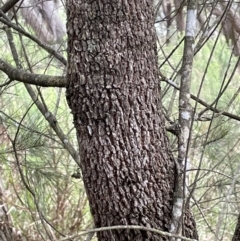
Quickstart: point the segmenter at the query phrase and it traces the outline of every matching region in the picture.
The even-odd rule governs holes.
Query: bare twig
[[[50,54],[52,55],[66,66],[67,62],[65,58],[60,54],[52,48],[43,43],[37,38],[33,36],[21,28],[17,25],[11,22],[11,20],[6,16],[2,10],[0,10],[0,16],[4,17],[2,18],[0,18],[0,22],[1,22],[10,27],[14,29],[20,33],[27,37],[33,41],[45,50]]]
[[[50,125],[61,141],[63,145],[70,154],[79,167],[80,165],[80,158],[78,153],[75,149],[71,144],[60,127],[56,118],[48,109],[44,107],[44,106],[38,98],[33,89],[29,84],[25,84],[25,86],[30,96],[35,104],[39,110],[43,115]],[[16,64],[19,69],[23,68],[22,67],[20,61],[19,62],[17,51],[14,43],[12,34],[9,28],[6,32],[7,33],[10,47]]]
[[[178,235],[173,234],[168,232],[162,231],[158,229],[145,227],[144,226],[130,225],[119,225],[115,226],[107,227],[96,228],[84,231],[81,232],[81,233],[64,238],[59,241],[64,241],[76,238],[89,233],[105,231],[111,230],[124,229],[131,229],[142,230],[156,233],[163,236],[173,237],[178,238],[182,240],[189,241],[198,241],[195,239],[193,239],[185,237]]]
[[[208,108],[210,110],[214,112],[215,113],[221,113],[221,115],[226,116],[230,118],[235,120],[240,121],[240,116],[236,115],[233,114],[225,111],[223,111],[215,107],[210,105],[201,99],[196,96],[192,94],[191,95],[190,94],[191,98],[192,99],[194,100],[203,106]],[[167,83],[178,90],[180,90],[180,89],[175,83],[170,80],[169,80],[165,77],[163,77],[162,80],[163,81]],[[199,120],[201,120],[200,118]]]

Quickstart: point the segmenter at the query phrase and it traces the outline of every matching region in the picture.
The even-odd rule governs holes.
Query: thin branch
[[[234,174],[234,176],[232,180],[232,182],[229,188],[225,198],[226,200],[226,202],[224,202],[222,209],[218,218],[217,226],[216,229],[215,233],[215,237],[214,241],[221,240],[222,240],[222,237],[219,237],[221,231],[219,230],[223,230],[222,232],[222,236],[224,232],[224,229],[221,229],[222,224],[224,221],[224,210],[226,211],[228,208],[229,201],[230,197],[231,196],[234,189],[236,183],[239,178],[240,174],[240,165],[238,165],[237,169]]]
[[[31,85],[25,83],[24,85],[33,101],[39,110],[48,122],[51,127],[57,135],[61,141],[64,147],[70,154],[74,160],[78,165],[80,168],[80,158],[78,153],[75,149],[71,144],[59,125],[59,124],[55,116],[46,108],[44,106],[35,93]],[[12,53],[13,57],[18,68],[21,70],[22,66],[19,60],[18,55],[15,44],[13,40],[13,36],[11,30],[12,29],[6,29],[7,37],[8,35],[8,40]]]
[[[47,75],[35,74],[23,71],[23,70],[15,68],[1,59],[0,60],[0,70],[4,72],[9,78],[11,80],[16,80],[25,83],[43,87],[65,87],[66,85],[66,78],[63,76],[53,76]]]
[[[11,79],[9,80],[4,83],[0,85],[0,89],[1,88],[5,86],[7,86],[13,81]]]
[[[190,104],[190,100],[191,96],[190,94],[191,78],[193,61],[194,53],[195,31],[197,15],[196,4],[196,0],[190,0],[188,3],[185,36],[184,48],[181,73],[181,78],[179,94],[179,127],[180,132],[178,136],[178,158],[176,162],[176,175],[174,191],[174,195],[173,206],[170,231],[175,234],[180,234],[184,233],[184,227],[183,225],[184,221],[186,186],[187,186],[186,179],[186,164],[188,155],[188,151],[190,147],[190,134],[192,118],[192,108]],[[179,239],[170,239],[174,241]]]
[[[7,13],[16,3],[20,1],[21,0],[10,0],[6,2],[0,9],[5,13]]]
[[[129,229],[142,230],[156,233],[161,235],[164,236],[179,238],[182,240],[189,241],[198,241],[195,239],[193,239],[185,237],[178,235],[173,234],[168,232],[162,231],[158,229],[135,225],[117,225],[119,226],[104,227],[92,229],[85,231],[81,231],[81,233],[71,236],[62,239],[59,241],[64,241],[79,237],[80,236],[85,235],[89,233],[105,231],[111,230],[124,229]]]
[[[48,53],[52,55],[62,63],[65,65],[67,65],[67,61],[66,60],[63,56],[53,49],[40,41],[39,39],[33,36],[21,28],[17,25],[11,22],[11,21],[1,9],[0,10],[0,16],[4,17],[2,18],[0,18],[0,22],[1,22],[10,27],[14,29],[20,33],[27,37],[33,41],[48,52]]]
[[[19,122],[14,119],[1,110],[0,109],[0,114],[2,114],[7,120],[4,120],[4,122],[16,125],[17,126],[21,126],[21,128],[26,129],[24,130],[29,131],[38,135],[40,136],[38,137],[44,136],[44,137],[49,139],[59,144],[60,144],[62,143],[58,140],[52,137],[51,136],[39,131],[35,130],[35,129],[22,124],[22,123]],[[9,118],[10,121],[8,121]],[[1,115],[0,117],[1,119]],[[0,153],[1,155],[1,151]]]
[[[18,157],[18,154],[16,146],[17,140],[20,130],[20,126],[18,126],[18,127],[13,140],[9,137],[10,140],[12,144],[15,158],[16,160],[18,170],[22,181],[27,190],[31,195],[32,196],[37,210],[46,233],[50,239],[50,240],[54,240],[52,238],[52,236],[49,231],[45,225],[46,222],[51,228],[52,228],[56,231],[63,236],[65,236],[65,235],[58,231],[45,217],[42,212],[40,208],[35,194],[34,189],[31,188],[26,179],[23,173],[23,171],[21,167],[20,161]],[[34,104],[35,103],[32,103],[23,116],[20,121],[20,123],[21,125],[23,121],[30,110]]]
[[[191,95],[191,99],[195,100],[196,101],[203,106],[207,107],[207,108],[215,113],[219,113],[224,116],[226,116],[230,118],[235,120],[240,121],[240,116],[236,115],[233,114],[225,111],[223,111],[215,107],[210,105],[196,96],[192,94]],[[175,83],[170,80],[168,80],[165,76],[161,76],[162,80],[163,81],[167,83],[178,90],[180,89]],[[200,118],[199,120],[201,120]]]

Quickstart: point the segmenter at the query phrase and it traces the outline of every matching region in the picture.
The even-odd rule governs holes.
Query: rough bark
[[[240,239],[240,215],[239,215],[237,223],[234,234],[232,240],[233,241],[239,241]]]
[[[92,213],[96,227],[102,227],[116,225],[141,225],[168,231],[170,226],[176,168],[168,144],[164,127],[164,121],[161,113],[159,79],[158,75],[157,58],[152,1],[148,0],[129,1],[113,0],[94,1],[84,0],[68,0],[67,5],[68,48],[67,97],[69,105],[72,110],[80,148],[83,178],[89,200]],[[144,231],[133,230],[98,232],[99,241],[108,240],[132,240],[168,240],[155,234]]]

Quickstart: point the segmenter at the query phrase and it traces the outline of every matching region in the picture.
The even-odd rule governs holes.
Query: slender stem
[[[192,118],[192,108],[190,104],[191,94],[190,95],[191,77],[192,70],[194,51],[194,42],[195,28],[197,16],[196,5],[196,0],[189,0],[187,10],[187,18],[186,23],[185,38],[183,58],[181,72],[181,79],[179,97],[179,124],[180,132],[178,138],[178,160],[176,161],[177,175],[175,187],[174,197],[174,201],[172,215],[171,232],[177,234],[182,234],[183,227],[184,213],[184,202],[186,185],[186,181],[185,172],[187,160],[187,155],[189,147],[189,137]],[[174,240],[180,240],[178,239],[171,239]]]

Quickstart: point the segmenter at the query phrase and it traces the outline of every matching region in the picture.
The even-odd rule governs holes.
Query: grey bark
[[[187,186],[187,177],[186,168],[188,156],[188,150],[190,147],[190,136],[192,117],[192,109],[190,103],[191,93],[190,95],[191,77],[192,70],[194,51],[194,46],[195,28],[197,17],[196,2],[197,1],[193,0],[188,1],[187,14],[185,35],[185,39],[182,64],[181,77],[179,97],[179,115],[178,119],[180,132],[178,136],[178,158],[177,162],[179,171],[176,180],[174,200],[172,218],[171,230],[173,233],[182,234],[184,222],[185,198],[187,194],[186,192]],[[174,240],[181,240],[179,239],[171,239]]]
[[[16,3],[20,1],[21,0],[10,0],[6,2],[1,8],[1,10],[5,13],[9,11]]]
[[[73,114],[80,150],[83,178],[96,228],[115,225],[139,225],[169,231],[170,227],[174,185],[176,172],[175,165],[164,129],[164,122],[161,110],[159,79],[152,1],[148,0],[128,1],[93,1],[83,0],[79,1],[69,0],[67,6],[68,51],[67,92],[67,99]],[[138,230],[116,230],[97,233],[99,241],[108,240],[132,240],[169,240],[156,234]]]
[[[15,68],[7,63],[1,59],[0,60],[0,70],[7,74],[10,80],[16,80],[24,83],[33,84],[38,86],[47,87],[65,87],[66,85],[66,80],[65,76],[53,76],[37,74],[30,73],[17,68]]]

